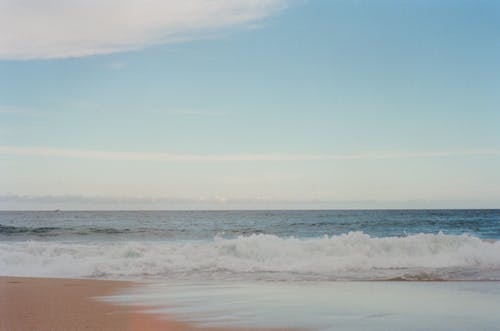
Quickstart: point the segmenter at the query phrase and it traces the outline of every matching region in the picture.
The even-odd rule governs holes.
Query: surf
[[[396,237],[373,237],[362,232],[350,232],[345,234],[310,238],[284,237],[266,234],[255,234],[233,238],[215,237],[211,240],[195,241],[177,241],[57,242],[29,241],[0,243],[0,274],[14,276],[83,277],[114,279],[140,279],[144,278],[199,279],[210,278],[221,279],[276,280],[436,280],[500,280],[500,241],[486,241],[470,235],[428,234],[419,234]]]

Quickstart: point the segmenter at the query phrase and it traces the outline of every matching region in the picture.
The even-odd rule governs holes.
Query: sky
[[[0,75],[0,209],[104,209],[365,208],[500,208],[500,1],[426,0],[222,0],[148,1],[128,0],[0,0]]]

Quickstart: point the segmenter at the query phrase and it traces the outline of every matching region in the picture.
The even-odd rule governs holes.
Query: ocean
[[[124,304],[132,303],[155,307],[155,312],[171,314],[203,326],[278,327],[294,327],[318,330],[430,330],[493,330],[500,325],[500,319],[494,311],[500,311],[500,234],[500,210],[322,210],[314,211],[0,211],[0,275],[131,280],[146,282],[132,292],[103,299]],[[395,282],[404,281],[441,281],[439,282]]]

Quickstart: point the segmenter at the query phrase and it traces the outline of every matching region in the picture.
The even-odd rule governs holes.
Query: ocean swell
[[[32,241],[0,243],[0,274],[18,276],[85,277],[120,279],[167,278],[172,279],[207,279],[310,280],[453,280],[457,279],[478,280],[500,280],[500,242],[487,242],[469,235],[419,234],[402,237],[372,237],[361,232],[351,232],[346,234],[305,239],[258,234],[229,239],[217,237],[210,241],[187,242],[183,241],[157,242],[50,242]]]

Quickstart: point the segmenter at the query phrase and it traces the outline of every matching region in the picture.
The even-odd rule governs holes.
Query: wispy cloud
[[[41,0],[0,0],[0,43],[0,59],[23,59],[79,57],[97,54],[103,54],[140,49],[152,45],[183,41],[212,36],[214,32],[227,27],[244,24],[253,25],[259,20],[285,7],[286,0],[108,0],[69,0],[63,1]]]
[[[6,106],[1,106],[0,104],[0,114],[23,114],[31,112],[30,110],[16,107]]]
[[[79,158],[109,160],[161,161],[170,162],[224,162],[247,161],[303,161],[326,160],[345,160],[368,159],[396,159],[415,158],[438,157],[479,156],[496,156],[500,155],[500,149],[468,150],[446,151],[418,152],[359,153],[345,154],[290,154],[286,153],[280,154],[265,153],[259,154],[182,154],[126,152],[77,149],[61,149],[55,148],[33,147],[0,146],[0,154],[7,155],[16,155],[58,157]]]
[[[200,110],[192,109],[163,109],[156,112],[171,114],[178,115],[192,115],[211,116],[216,116],[227,115],[228,113],[229,112],[219,111]]]
[[[17,115],[21,116],[25,116],[27,115],[31,116],[35,115],[40,115],[45,112],[39,109],[23,108],[15,106],[6,106],[0,105],[0,115],[13,115],[17,116]]]

